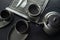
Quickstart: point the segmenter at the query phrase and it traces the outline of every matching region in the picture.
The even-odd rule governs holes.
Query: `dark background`
[[[56,36],[49,36],[43,32],[42,27],[41,25],[38,25],[34,23],[30,23],[30,28],[29,35],[26,40],[60,40],[60,34],[59,34]],[[7,40],[8,36],[7,38],[9,32],[13,26],[13,25],[17,20],[22,19],[22,18],[14,14],[14,21],[13,21],[8,25],[5,27],[0,29],[0,40]],[[60,0],[50,0],[46,8],[42,14],[43,17],[46,13],[47,13],[51,11],[55,11],[60,12]],[[7,7],[8,7],[12,0],[0,0],[0,12],[6,8]]]

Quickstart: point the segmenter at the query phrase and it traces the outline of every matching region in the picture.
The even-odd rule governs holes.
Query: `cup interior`
[[[9,11],[5,10],[3,10],[0,14],[1,17],[4,18],[8,18],[10,15]]]
[[[25,33],[27,30],[28,26],[26,25],[28,25],[25,21],[21,20],[17,22],[16,25],[16,30],[21,33]]]

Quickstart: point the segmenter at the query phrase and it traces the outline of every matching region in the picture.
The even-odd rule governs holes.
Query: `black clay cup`
[[[18,22],[17,20],[16,27],[16,31],[19,33],[23,34],[27,33],[28,29],[28,22],[24,20],[19,20]]]
[[[11,13],[9,11],[5,10],[1,11],[0,15],[2,19],[6,21],[10,20],[11,16]]]
[[[52,11],[54,12],[50,12],[45,16],[44,25],[45,27],[43,29],[47,34],[52,35],[58,33],[60,29],[60,14],[57,12]]]
[[[33,16],[32,17],[36,16],[40,14],[41,8],[39,5],[35,4],[31,4],[28,9],[29,13],[29,16]]]

